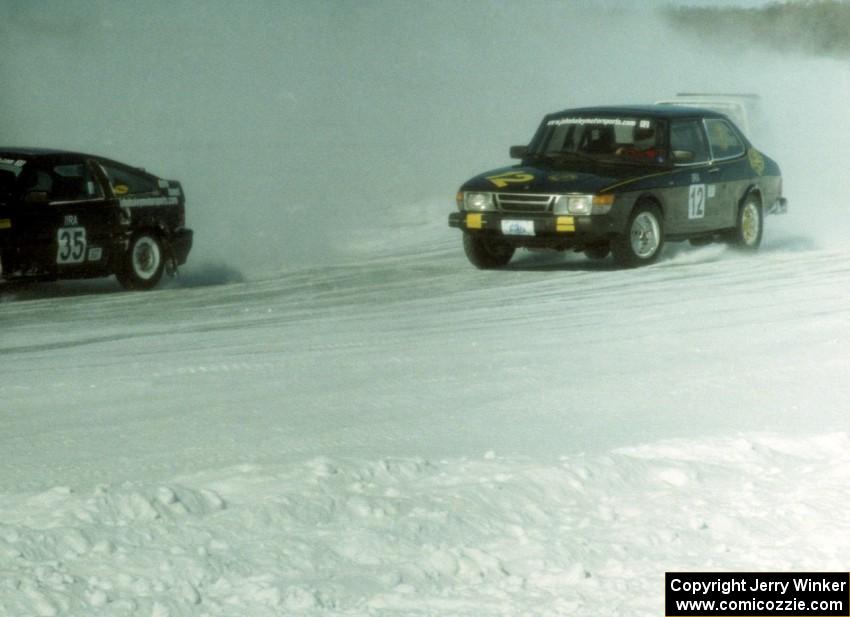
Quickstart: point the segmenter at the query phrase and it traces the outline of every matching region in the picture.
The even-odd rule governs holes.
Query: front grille
[[[504,212],[519,212],[528,213],[549,211],[556,196],[551,195],[531,194],[520,194],[496,193],[495,196],[498,209]]]

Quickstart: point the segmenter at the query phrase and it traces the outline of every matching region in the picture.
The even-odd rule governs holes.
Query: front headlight
[[[556,199],[553,210],[554,214],[584,215],[599,214],[605,214],[610,210],[613,203],[613,195],[600,195],[581,194],[577,195],[561,195]]]
[[[464,194],[464,206],[465,210],[470,211],[477,212],[494,210],[494,201],[492,193],[480,192],[468,192]]]
[[[593,195],[560,195],[556,200],[554,207],[554,214],[590,215],[592,212]]]

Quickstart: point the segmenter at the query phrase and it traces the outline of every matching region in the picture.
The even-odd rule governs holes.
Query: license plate
[[[529,220],[501,220],[501,230],[504,235],[512,235],[533,236],[535,235],[534,226],[534,222]]]

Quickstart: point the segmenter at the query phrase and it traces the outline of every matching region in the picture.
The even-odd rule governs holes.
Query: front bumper
[[[543,214],[490,212],[477,213],[464,212],[452,212],[449,216],[448,223],[450,227],[458,228],[468,233],[480,233],[499,237],[509,244],[516,246],[562,249],[573,248],[579,249],[606,241],[624,232],[624,223],[610,215],[598,215],[586,216]],[[503,221],[518,221],[527,225],[529,221],[534,235],[517,235],[503,232]]]
[[[177,231],[170,237],[169,242],[172,255],[174,260],[177,265],[184,265],[192,248],[193,240],[193,230],[184,228]]]

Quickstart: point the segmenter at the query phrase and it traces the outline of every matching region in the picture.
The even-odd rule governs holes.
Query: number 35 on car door
[[[86,239],[86,232],[84,227],[63,227],[58,229],[57,236],[57,242],[58,246],[56,263],[61,265],[82,263],[85,259],[87,242]]]

